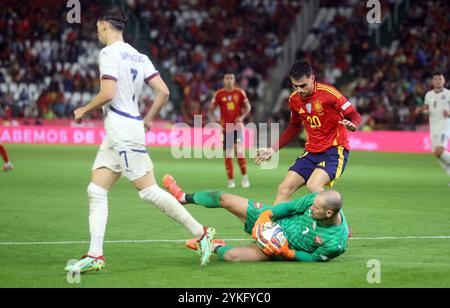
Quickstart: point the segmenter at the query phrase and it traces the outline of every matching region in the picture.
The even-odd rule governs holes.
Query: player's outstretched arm
[[[300,133],[302,129],[302,124],[296,122],[291,119],[287,128],[284,130],[279,139],[272,147],[272,149],[276,152],[283,148],[284,147],[291,141],[300,134]]]
[[[115,80],[105,79],[101,79],[101,90],[93,100],[86,105],[81,107],[74,110],[74,116],[76,123],[80,123],[84,117],[88,115],[91,112],[103,106],[115,98],[117,90],[117,83]]]
[[[160,76],[156,76],[158,77],[152,78],[149,82],[148,80],[148,85],[156,92],[156,96],[153,104],[150,110],[144,119],[144,124],[147,130],[151,129],[152,124],[159,114],[162,108],[168,101],[170,94],[170,92],[166,84]]]
[[[291,120],[287,128],[284,130],[279,139],[271,148],[262,148],[258,149],[257,153],[257,157],[255,159],[255,164],[260,165],[265,162],[270,160],[273,155],[278,151],[289,143],[294,138],[299,135],[302,128],[302,125]]]
[[[301,215],[310,208],[313,204],[316,197],[319,193],[312,193],[297,199],[287,202],[275,205],[270,208],[273,214],[273,219],[278,220],[291,216],[296,215]]]
[[[350,112],[345,115],[345,119],[339,122],[341,125],[345,126],[348,130],[352,131],[356,131],[356,130],[362,122],[362,118],[358,111],[351,106],[350,108]]]
[[[346,119],[342,121],[337,122],[340,124],[344,126],[349,130],[353,132],[356,131],[357,127],[358,126],[353,123],[353,122]]]

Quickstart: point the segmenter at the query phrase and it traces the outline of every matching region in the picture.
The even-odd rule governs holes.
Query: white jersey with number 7
[[[125,143],[129,143],[145,145],[145,131],[142,117],[139,111],[139,98],[143,87],[149,80],[160,75],[150,60],[146,55],[140,53],[130,45],[122,41],[118,41],[113,44],[106,47],[101,50],[99,56],[100,78],[103,79],[115,80],[117,83],[117,90],[116,97],[110,102],[103,107],[105,119],[105,129],[107,137],[112,145],[122,145]]]

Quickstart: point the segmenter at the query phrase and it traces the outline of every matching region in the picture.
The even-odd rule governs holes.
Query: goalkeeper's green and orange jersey
[[[346,219],[342,210],[340,212],[342,219],[341,225],[337,226],[327,226],[316,220],[312,216],[311,206],[312,206],[317,193],[313,193],[296,200],[270,207],[273,213],[272,220],[276,222],[281,226],[288,241],[290,249],[296,250],[296,259],[302,261],[328,261],[344,253],[347,247],[349,235],[349,228]],[[301,254],[305,252],[308,254]]]

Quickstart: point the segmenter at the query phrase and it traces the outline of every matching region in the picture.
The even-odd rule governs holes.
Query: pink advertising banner
[[[0,142],[16,144],[38,144],[81,145],[100,145],[105,135],[105,131],[101,128],[96,127],[90,128],[85,127],[55,126],[0,126]],[[386,131],[376,131],[374,132],[359,132],[349,133],[350,146],[352,150],[363,151],[396,152],[427,153],[432,151],[428,132]],[[181,142],[186,147],[217,146],[222,146],[222,133],[217,130],[207,130],[187,128],[180,130],[173,130],[170,128],[159,127],[154,129],[146,135],[146,141],[148,146],[159,146],[166,147],[174,145],[179,146]],[[254,131],[246,130],[246,147],[252,147],[255,134]],[[450,151],[450,144],[448,148]]]
[[[350,149],[357,151],[368,151],[391,152],[425,153],[431,152],[432,148],[429,133],[425,132],[397,131],[375,131],[373,132],[359,132],[349,133]],[[450,151],[450,143],[448,148]]]
[[[45,144],[68,145],[100,145],[105,136],[105,132],[103,128],[95,127],[90,128],[84,127],[56,126],[0,126],[0,142],[14,144]],[[159,127],[153,129],[146,134],[146,140],[147,146],[154,146],[169,147],[173,145],[189,147],[216,146],[222,147],[222,131],[215,129],[211,130],[195,129],[187,127],[180,129],[163,128]],[[250,130],[246,130],[246,147],[253,147],[254,132]]]

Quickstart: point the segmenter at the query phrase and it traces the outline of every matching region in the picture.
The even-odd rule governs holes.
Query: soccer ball
[[[266,241],[270,241],[275,247],[280,248],[287,242],[287,240],[281,227],[281,226],[273,222],[267,222],[262,225],[262,236]],[[262,249],[266,248],[265,247],[265,243],[258,238],[257,238],[256,242],[258,246]]]

